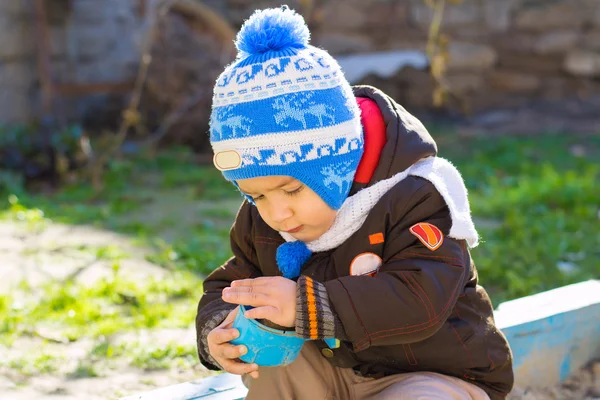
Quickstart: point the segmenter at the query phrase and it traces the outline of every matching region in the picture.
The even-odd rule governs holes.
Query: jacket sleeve
[[[207,338],[208,333],[221,323],[237,305],[224,302],[221,298],[222,290],[234,280],[258,277],[263,275],[259,268],[253,261],[257,258],[251,241],[253,225],[251,205],[245,200],[238,213],[235,221],[230,231],[230,244],[233,256],[221,266],[215,270],[204,280],[203,287],[204,291],[199,303],[196,318],[196,331],[198,352],[201,363],[209,369],[214,370],[221,369],[208,351]]]
[[[326,282],[323,286],[336,319],[340,321],[347,338],[353,345],[354,351],[360,351],[370,347],[410,343],[424,340],[438,331],[447,319],[455,304],[468,275],[470,261],[465,242],[447,238],[452,223],[449,211],[443,198],[431,183],[425,181],[414,193],[397,219],[390,218],[390,226],[387,230],[381,268],[375,276],[347,276]],[[441,246],[432,251],[410,232],[410,227],[420,222],[427,222],[439,228],[444,235]]]

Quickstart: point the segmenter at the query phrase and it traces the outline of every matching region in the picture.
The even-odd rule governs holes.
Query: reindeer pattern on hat
[[[211,135],[217,140],[221,140],[224,136],[225,131],[227,128],[230,132],[229,137],[240,137],[251,135],[250,125],[253,121],[249,118],[245,116],[233,113],[232,106],[227,106],[220,109],[212,114],[210,119]]]
[[[338,188],[340,193],[343,193],[348,190],[352,184],[355,173],[356,166],[351,162],[343,162],[333,163],[321,169],[321,173],[324,177],[323,183],[327,188],[332,189],[332,185]]]
[[[303,129],[307,129],[306,116],[311,116],[316,117],[319,123],[318,127],[323,127],[324,118],[328,118],[331,122],[331,124],[335,124],[335,108],[325,103],[309,102],[314,94],[303,92],[297,94],[291,95],[288,99],[281,97],[276,98],[272,106],[277,111],[274,115],[275,122],[280,125],[286,127],[290,126],[285,122],[287,119],[298,120],[302,125]]]

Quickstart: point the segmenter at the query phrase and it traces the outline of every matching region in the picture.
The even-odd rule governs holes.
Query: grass
[[[17,371],[26,376],[33,376],[43,374],[49,374],[54,373],[59,370],[61,364],[65,362],[65,357],[60,355],[53,354],[42,351],[34,354],[27,355],[18,359],[10,360],[3,359],[0,363],[0,366],[5,366],[13,370]]]
[[[165,343],[155,343],[127,342],[114,345],[106,341],[103,341],[92,349],[89,359],[98,360],[105,359],[112,360],[124,358],[129,365],[146,370],[154,370],[167,369],[175,366],[179,368],[192,368],[197,362],[196,349],[194,344],[185,343],[185,344],[169,341]]]
[[[0,220],[15,222],[31,235],[41,234],[53,222],[75,225],[88,224],[130,235],[146,250],[146,259],[171,271],[164,278],[135,281],[120,273],[121,262],[130,256],[120,244],[96,246],[88,245],[60,249],[69,256],[87,256],[96,260],[103,260],[113,265],[113,275],[87,286],[70,279],[64,282],[51,281],[36,289],[25,283],[8,293],[0,293],[0,345],[9,347],[20,338],[33,335],[54,342],[72,344],[85,339],[100,341],[120,333],[141,330],[150,331],[165,328],[189,328],[193,326],[197,302],[202,292],[202,278],[229,257],[228,231],[235,214],[231,206],[241,199],[232,186],[223,180],[219,172],[210,167],[194,165],[193,154],[184,149],[174,148],[153,157],[141,157],[112,161],[104,177],[104,189],[98,194],[86,182],[63,186],[57,193],[47,194],[26,190],[13,179],[9,190],[0,190]],[[96,361],[117,359],[142,369],[177,368],[198,364],[193,345],[169,344],[151,347],[130,343],[91,354],[89,358]],[[27,376],[45,373],[55,373],[62,362],[54,353],[42,350],[37,359],[7,360],[0,365],[18,371]],[[100,373],[88,362],[82,361],[69,375],[73,377],[96,376]],[[34,253],[40,249],[28,248],[22,254]],[[218,200],[231,200],[224,207]]]
[[[0,346],[9,346],[24,335],[51,330],[53,340],[68,343],[92,338],[97,344],[87,357],[70,372],[71,377],[96,376],[102,373],[94,366],[101,361],[125,360],[129,364],[143,369],[188,367],[197,363],[194,347],[178,343],[152,345],[137,343],[114,345],[107,339],[118,333],[166,328],[188,328],[192,326],[197,302],[202,292],[202,278],[229,257],[228,230],[234,216],[234,206],[242,198],[212,167],[195,165],[191,152],[175,147],[156,156],[113,160],[105,176],[104,191],[96,193],[85,183],[67,185],[51,195],[24,190],[17,176],[6,179],[0,200],[0,219],[16,221],[33,234],[41,232],[54,221],[69,224],[89,224],[130,235],[149,250],[146,259],[170,271],[165,278],[135,282],[120,273],[120,264],[130,255],[118,244],[107,246],[81,246],[73,250],[112,263],[113,275],[87,286],[71,282],[51,282],[35,290],[26,284],[0,296]],[[469,190],[472,209],[483,241],[472,253],[480,274],[480,281],[490,293],[495,303],[597,276],[600,251],[599,215],[600,139],[550,135],[533,138],[483,138],[457,139],[456,135],[441,133],[436,135],[442,155],[459,166]],[[28,375],[55,372],[61,358],[42,352],[35,357],[4,362],[0,364]]]
[[[454,162],[461,171],[469,189],[472,212],[478,219],[493,222],[477,226],[483,241],[472,253],[481,277],[480,281],[490,292],[495,303],[587,279],[598,277],[600,253],[600,232],[598,228],[600,216],[600,187],[598,183],[600,176],[600,138],[563,135],[547,135],[534,138],[520,138],[512,137],[471,139],[460,146],[455,144],[448,147],[447,154],[441,154]],[[451,142],[452,136],[441,143]]]
[[[175,361],[175,365],[180,368],[192,368],[197,362],[196,348],[194,344],[180,344],[171,342],[166,345],[154,346],[143,345],[133,346],[128,344],[124,352],[133,354],[131,361],[131,365],[148,370],[169,368]]]
[[[49,195],[29,193],[21,187],[12,187],[12,192],[2,191],[2,183],[0,179],[0,194],[5,193],[0,199],[0,219],[24,222],[33,229],[42,230],[47,222],[51,221],[69,224],[89,224],[134,236],[142,244],[152,246],[155,251],[147,257],[160,265],[176,268],[182,267],[198,274],[206,274],[222,263],[229,253],[227,245],[222,242],[235,215],[230,204],[241,203],[241,196],[236,193],[233,186],[222,179],[220,172],[209,166],[196,166],[192,154],[184,148],[173,148],[153,157],[141,157],[112,161],[104,177],[104,189],[99,193],[95,192],[89,184],[81,182],[63,187],[60,191]],[[170,230],[176,230],[176,236],[163,239]],[[227,206],[219,206],[217,200],[229,199]],[[208,203],[200,208],[199,203]]]
[[[201,290],[201,282],[192,278],[189,273],[175,273],[167,279],[138,282],[118,278],[103,279],[89,287],[71,282],[62,283],[50,282],[34,291],[26,284],[9,294],[0,297],[0,312],[3,316],[0,326],[0,341],[6,343],[27,332],[36,332],[39,328],[60,326],[61,341],[72,342],[82,338],[95,338],[133,329],[164,328],[187,328],[193,323],[193,315],[190,315],[190,309],[194,309]]]

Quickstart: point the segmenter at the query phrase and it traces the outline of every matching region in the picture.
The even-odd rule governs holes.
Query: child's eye
[[[286,194],[292,196],[298,194],[304,187],[304,185],[303,185],[292,191],[285,191]]]
[[[261,196],[253,197],[252,198],[255,202],[263,199],[264,197],[264,195],[259,195]]]

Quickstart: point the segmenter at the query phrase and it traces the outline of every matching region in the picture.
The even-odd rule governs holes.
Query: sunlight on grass
[[[48,283],[31,294],[31,288],[24,284],[17,290],[9,294],[0,296],[0,312],[4,317],[0,323],[0,341],[6,343],[17,336],[27,332],[35,332],[38,327],[51,326],[61,326],[59,335],[69,341],[75,341],[84,337],[92,338],[129,330],[167,327],[172,328],[187,328],[193,324],[195,307],[202,289],[201,279],[188,272],[175,272],[166,279],[135,282],[119,278],[117,274],[113,279],[103,279],[92,285],[86,286],[69,282],[54,282]]]
[[[598,276],[597,261],[600,257],[600,234],[598,227],[600,220],[600,187],[597,183],[600,178],[600,165],[596,160],[600,159],[600,138],[585,138],[586,155],[577,155],[568,151],[573,145],[581,145],[579,138],[566,136],[548,136],[535,139],[506,137],[497,139],[483,138],[474,139],[466,146],[450,146],[446,156],[459,167],[469,189],[470,200],[473,216],[497,222],[493,228],[478,227],[482,240],[479,246],[471,251],[480,273],[480,283],[488,289],[496,305],[501,301],[527,295]]]
[[[31,352],[16,359],[8,359],[4,357],[0,359],[0,367],[7,367],[20,373],[26,376],[32,376],[42,374],[49,374],[58,371],[66,359],[65,356],[51,352],[47,352],[42,348],[35,352]]]
[[[88,361],[81,361],[75,370],[68,374],[69,378],[74,379],[83,378],[98,377],[103,375],[99,372],[94,364]]]
[[[108,339],[122,333],[168,328],[188,328],[193,326],[197,302],[202,293],[202,278],[230,257],[228,230],[235,216],[234,206],[241,202],[241,195],[211,166],[197,166],[189,149],[173,148],[153,156],[116,159],[111,162],[104,178],[104,189],[98,194],[85,182],[65,186],[54,194],[36,194],[26,190],[17,175],[0,172],[0,220],[16,223],[32,234],[39,234],[51,223],[86,224],[130,235],[145,251],[145,259],[168,270],[166,278],[134,281],[119,274],[120,264],[129,256],[117,243],[101,246],[79,246],[73,250],[113,264],[113,276],[86,286],[70,281],[49,283],[34,290],[25,283],[11,292],[0,295],[0,345],[11,346],[19,337],[37,335],[68,344],[89,337],[96,342],[87,359],[80,362],[71,373],[72,378],[102,375],[100,363],[122,361],[142,369],[189,368],[198,363],[194,343],[143,344],[134,341],[115,345]],[[477,227],[483,241],[472,253],[480,275],[480,281],[490,293],[495,306],[501,301],[596,277],[600,255],[599,209],[600,189],[600,139],[563,136],[542,136],[535,138],[487,137],[456,140],[456,136],[440,134],[435,137],[440,144],[441,156],[450,159],[460,169],[468,188],[474,217],[483,223]],[[41,351],[20,360],[2,360],[0,365],[28,375],[54,372],[61,362],[60,357]],[[569,152],[573,145],[584,147],[585,152]]]
[[[159,345],[135,344],[129,343],[121,346],[123,354],[127,354],[131,360],[131,364],[137,367],[149,370],[156,369],[164,369],[172,367],[187,368],[192,368],[197,362],[196,348],[194,343],[181,344],[173,342],[170,342],[165,345]]]
[[[169,341],[165,343],[152,343],[136,341],[129,341],[115,345],[111,344],[105,340],[93,348],[89,357],[96,360],[103,359],[111,360],[122,359],[128,364],[146,370],[177,368],[192,368],[198,363],[196,352],[197,351],[194,343],[178,343],[174,341]]]

